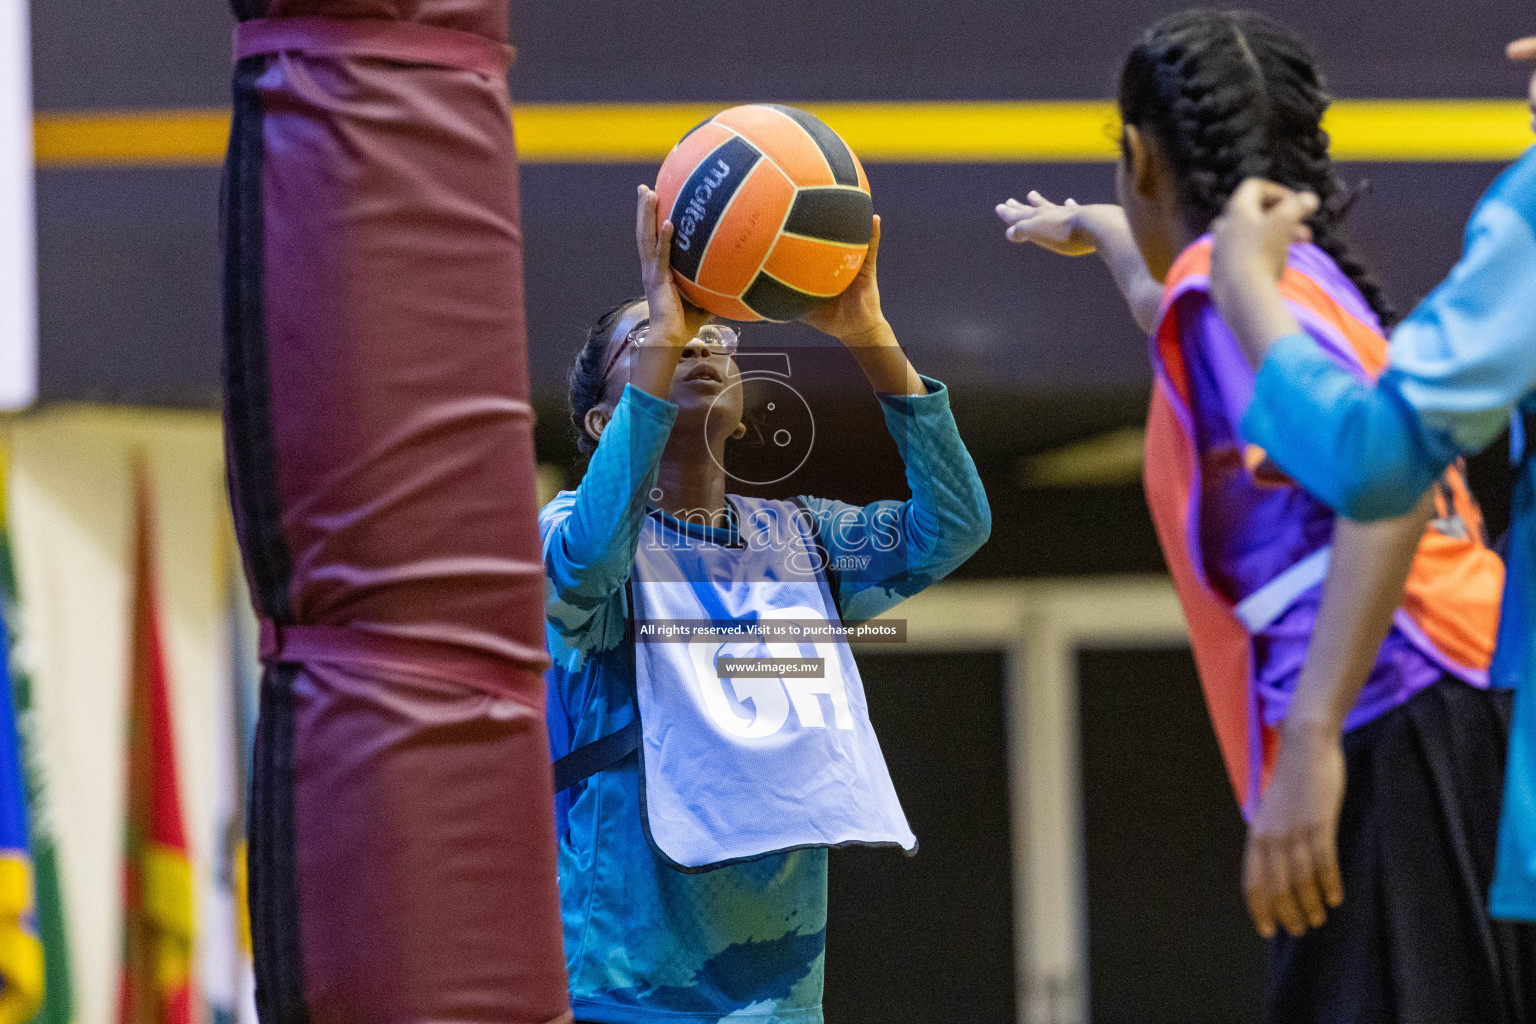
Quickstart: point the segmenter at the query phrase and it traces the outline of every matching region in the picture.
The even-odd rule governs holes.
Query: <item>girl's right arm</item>
[[[1037,191],[1031,191],[1025,204],[1012,199],[996,207],[997,215],[1007,223],[1006,237],[1013,242],[1032,242],[1058,254],[1076,257],[1097,252],[1109,269],[1137,324],[1150,333],[1155,327],[1164,287],[1148,273],[1122,208],[1110,204],[1078,205],[1072,198],[1059,205],[1048,201]]]
[[[1339,907],[1345,897],[1338,862],[1338,826],[1345,786],[1345,759],[1341,740],[1345,721],[1372,669],[1402,596],[1420,540],[1434,511],[1433,495],[1426,493],[1418,508],[1403,517],[1368,523],[1336,520],[1332,558],[1307,655],[1283,725],[1277,764],[1249,830],[1244,859],[1243,882],[1250,913],[1262,937],[1272,938],[1281,926],[1294,937],[1325,924],[1328,909]]]
[[[674,404],[627,384],[577,489],[560,495],[539,514],[546,581],[546,617],[572,647],[589,646],[582,640],[607,636],[605,616],[612,598],[629,578],[650,491],[656,484],[660,459],[678,410]]]
[[[673,227],[669,220],[658,223],[658,197],[644,185],[638,188],[636,237],[649,314],[647,339],[627,364],[629,379],[606,425],[581,483],[575,491],[561,494],[539,514],[547,586],[546,613],[549,622],[575,647],[608,640],[617,624],[605,621],[614,596],[628,580],[650,492],[656,485],[659,463],[678,410],[667,398],[680,354],[706,317],[681,299],[670,268],[670,245]]]
[[[1527,154],[1499,179],[1482,200],[1469,223],[1463,257],[1451,273],[1393,332],[1388,369],[1373,386],[1344,371],[1301,332],[1276,286],[1293,233],[1316,200],[1252,178],[1240,188],[1215,226],[1211,295],[1259,370],[1243,429],[1285,472],[1334,509],[1357,520],[1403,515],[1455,458],[1481,450],[1499,434],[1514,408],[1536,388],[1536,296],[1529,284],[1536,272],[1536,155]]]

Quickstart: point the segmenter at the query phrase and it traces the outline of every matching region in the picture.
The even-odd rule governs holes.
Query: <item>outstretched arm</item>
[[[1061,255],[1082,256],[1097,252],[1110,271],[1136,322],[1146,332],[1155,328],[1163,287],[1147,270],[1122,209],[1112,204],[1080,205],[1070,198],[1060,205],[1050,202],[1037,191],[1030,191],[1027,204],[1011,199],[995,208],[998,216],[1009,225],[1005,233],[1010,242],[1031,242]]]
[[[1280,749],[1274,773],[1249,830],[1244,863],[1244,890],[1257,931],[1267,938],[1274,936],[1277,923],[1293,936],[1325,924],[1327,909],[1340,906],[1344,898],[1337,855],[1337,831],[1345,784],[1342,732],[1344,723],[1372,669],[1404,591],[1417,547],[1434,506],[1428,493],[1413,512],[1400,518],[1363,524],[1340,518],[1336,523],[1332,561],[1307,656],[1283,726]]]

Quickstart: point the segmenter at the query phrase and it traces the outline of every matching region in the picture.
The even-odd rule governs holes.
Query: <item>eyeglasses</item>
[[[703,343],[712,355],[733,356],[738,351],[740,337],[737,330],[727,325],[717,324],[705,324],[691,341]],[[602,379],[605,383],[627,347],[641,348],[647,339],[650,325],[647,319],[632,329],[616,347],[603,372]]]

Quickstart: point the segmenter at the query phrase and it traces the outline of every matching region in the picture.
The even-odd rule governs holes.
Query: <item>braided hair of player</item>
[[[1203,234],[1245,177],[1260,176],[1317,194],[1321,206],[1310,222],[1316,244],[1329,254],[1359,290],[1387,330],[1396,322],[1397,314],[1376,279],[1350,249],[1343,226],[1355,195],[1335,173],[1321,119],[1332,101],[1315,57],[1295,32],[1255,12],[1194,9],[1175,14],[1153,25],[1132,50],[1120,78],[1119,105],[1123,122],[1154,133],[1171,164],[1179,183],[1181,207],[1190,230]]]
[[[610,343],[613,329],[626,311],[645,299],[642,295],[624,301],[605,311],[589,329],[586,340],[571,368],[568,380],[568,399],[574,436],[578,450],[584,456],[590,456],[598,444],[587,432],[585,423],[588,412],[602,402],[606,389],[604,373],[611,352]]]

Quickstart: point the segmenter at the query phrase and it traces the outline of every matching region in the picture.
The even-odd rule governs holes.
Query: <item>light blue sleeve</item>
[[[1281,339],[1271,350],[1257,377],[1254,398],[1243,421],[1244,435],[1318,498],[1353,519],[1374,519],[1406,514],[1450,462],[1462,455],[1479,451],[1499,434],[1516,405],[1536,386],[1536,153],[1534,149],[1499,180],[1477,209],[1468,228],[1464,256],[1451,274],[1393,333],[1390,366],[1375,387],[1360,383],[1301,335]]]
[[[660,459],[678,411],[675,405],[627,384],[576,491],[561,493],[542,510],[539,516],[546,581],[546,618],[571,648],[587,647],[614,628],[622,629],[622,622],[607,622],[614,595],[622,589],[630,575],[649,493],[656,483]]]
[[[1431,447],[1420,420],[1391,386],[1370,386],[1339,366],[1309,335],[1296,334],[1281,339],[1272,347],[1256,379],[1254,397],[1241,426],[1245,439],[1265,450],[1269,457],[1313,496],[1343,514],[1356,519],[1386,518],[1408,513],[1455,455]]]
[[[829,557],[840,615],[849,622],[874,618],[953,571],[985,543],[991,532],[991,512],[984,488],[954,420],[944,384],[924,377],[929,393],[921,396],[880,396],[887,425],[904,461],[911,499],[882,501],[860,507],[831,499],[801,498],[815,517],[818,535]]]

